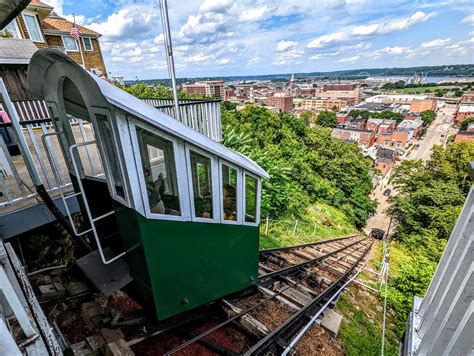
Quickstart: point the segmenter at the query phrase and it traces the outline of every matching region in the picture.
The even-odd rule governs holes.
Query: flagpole
[[[166,52],[169,73],[171,81],[174,101],[176,119],[181,122],[180,117],[178,99],[175,72],[174,62],[172,49],[171,36],[169,22],[167,4],[167,0],[160,0],[161,15],[162,21],[164,40]]]
[[[83,65],[84,69],[86,69],[86,66],[83,53],[82,48],[80,44],[80,33],[76,41],[80,52],[81,58]],[[74,29],[77,26],[76,23],[75,15],[76,14],[72,13],[74,21]]]

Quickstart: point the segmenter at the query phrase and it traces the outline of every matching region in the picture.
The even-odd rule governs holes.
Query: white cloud
[[[206,12],[224,12],[229,8],[230,8],[234,1],[230,0],[205,0],[199,8],[199,12],[203,13]]]
[[[450,43],[451,39],[449,38],[445,38],[447,39],[436,39],[431,41],[425,42],[424,41],[421,45],[422,48],[429,48],[442,47]]]
[[[408,47],[405,47],[396,46],[392,47],[387,47],[377,50],[372,53],[375,56],[387,55],[398,56],[404,54],[409,54],[413,51]]]
[[[263,20],[272,14],[276,8],[276,6],[265,5],[260,7],[254,8],[250,8],[243,11],[242,12],[239,18],[240,21],[246,22]]]
[[[399,31],[405,30],[419,23],[424,22],[437,14],[434,12],[428,14],[421,11],[418,11],[407,18],[401,19],[395,19],[383,22],[366,25],[358,26],[353,29],[352,34],[356,36],[368,36],[378,34],[386,34],[394,32]]]
[[[310,48],[322,48],[333,43],[336,43],[345,41],[348,39],[348,35],[345,33],[341,32],[338,32],[327,35],[324,35],[314,39],[308,43],[307,47]]]
[[[222,65],[226,65],[232,62],[231,61],[229,58],[223,58],[219,60],[218,59],[217,64]]]
[[[474,25],[474,14],[470,15],[466,17],[464,17],[461,21],[461,23],[465,23],[467,24]]]
[[[104,22],[92,23],[87,27],[102,34],[105,40],[119,40],[128,38],[132,38],[139,35],[152,34],[157,30],[156,24],[160,23],[160,19],[156,11],[145,6],[139,5],[131,5],[131,6],[123,8],[109,16]]]
[[[277,47],[277,51],[280,52],[286,51],[286,50],[294,48],[298,45],[298,42],[294,41],[288,41],[282,40],[278,42]]]
[[[253,57],[249,59],[248,63],[251,64],[256,64],[262,61],[262,58],[258,56],[254,57]]]
[[[317,55],[314,55],[308,58],[311,60],[317,60],[322,58],[324,57],[320,54],[315,54]]]
[[[360,58],[360,56],[358,55],[355,56],[346,58],[342,58],[342,59],[336,61],[336,63],[352,63],[358,61]]]
[[[208,60],[212,58],[211,57],[210,55],[197,54],[192,56],[191,56],[184,59],[186,63],[187,62],[203,62]]]
[[[352,39],[392,33],[393,32],[405,30],[419,23],[424,22],[437,14],[434,12],[428,14],[421,11],[419,11],[406,18],[400,19],[393,19],[382,22],[358,26],[341,31],[321,36],[310,41],[307,46],[309,48],[321,48],[328,47],[334,44],[348,41]]]

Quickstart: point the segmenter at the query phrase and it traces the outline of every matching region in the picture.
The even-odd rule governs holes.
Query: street
[[[438,111],[437,117],[429,127],[425,135],[422,139],[413,142],[420,145],[417,150],[413,149],[410,153],[402,157],[402,160],[421,160],[426,161],[430,158],[432,147],[437,144],[445,144],[448,136],[457,132],[451,128],[454,113],[456,109],[454,105],[446,105]],[[387,188],[391,190],[391,195],[397,194],[392,185],[388,185],[388,180],[391,173],[390,171],[380,182],[373,192],[372,196],[378,203],[375,214],[369,219],[365,228],[365,232],[369,234],[372,228],[378,228],[387,232],[390,222],[390,217],[385,213],[385,209],[389,206],[388,200],[389,196],[384,196],[383,193]],[[389,230],[393,231],[394,226],[392,225]]]
[[[413,149],[409,154],[404,157],[404,159],[417,160],[421,160],[426,161],[430,158],[432,147],[437,144],[445,144],[450,131],[451,124],[453,119],[453,115],[455,111],[455,105],[448,105],[448,104],[439,110],[437,116],[433,123],[429,126],[425,135],[422,139],[413,141],[414,145],[419,144],[420,145],[418,149]]]

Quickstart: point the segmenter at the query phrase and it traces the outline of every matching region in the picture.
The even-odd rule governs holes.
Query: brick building
[[[213,81],[201,81],[190,84],[186,83],[181,85],[182,89],[184,90],[186,94],[193,96],[213,98],[216,99],[225,100],[225,86],[223,80],[217,80]]]
[[[351,105],[346,99],[342,99],[334,98],[335,99],[328,98],[324,98],[320,97],[322,98],[306,99],[303,102],[303,109],[310,111],[326,111],[334,109],[340,110]]]
[[[397,124],[396,120],[389,119],[385,119],[382,124],[380,124],[378,129],[377,134],[386,133],[386,132],[390,132],[396,129]]]
[[[385,119],[379,119],[369,118],[367,121],[366,125],[366,129],[371,131],[378,132],[380,125],[383,124],[384,120]]]
[[[340,139],[349,142],[355,143],[361,146],[370,147],[374,144],[375,140],[375,133],[367,130],[351,129],[336,128],[332,130],[332,137]]]
[[[2,32],[15,39],[33,42],[37,48],[53,48],[65,53],[75,61],[86,69],[100,76],[107,76],[107,73],[102,54],[99,41],[100,34],[85,27],[77,25],[77,27],[81,33],[80,41],[76,41],[70,37],[70,32],[73,26],[72,22],[55,14],[52,7],[37,0],[32,0],[31,2],[21,14],[8,24]],[[0,41],[10,41],[10,38],[0,38]]]
[[[457,110],[455,116],[455,124],[460,124],[466,119],[470,117],[474,117],[474,105],[460,105]]]
[[[391,131],[389,132],[385,132],[378,134],[376,142],[380,145],[389,148],[402,149],[407,147],[410,142],[413,135],[413,131]]]
[[[294,106],[293,103],[293,97],[290,95],[284,95],[280,93],[278,93],[273,96],[266,98],[265,103],[268,107],[269,106],[277,108],[280,112],[290,112],[292,111]]]
[[[375,168],[379,170],[382,176],[386,176],[391,170],[395,164],[396,155],[395,151],[390,149],[385,148],[381,148],[377,149],[375,163],[374,161]]]
[[[474,131],[460,131],[456,134],[454,142],[468,141],[474,143]]]
[[[474,103],[474,93],[472,90],[471,92],[467,92],[462,95],[460,99],[460,102],[463,103]]]
[[[436,111],[437,106],[437,102],[436,100],[426,99],[415,99],[411,101],[410,106],[410,112],[415,113],[421,113],[421,112],[429,110]]]

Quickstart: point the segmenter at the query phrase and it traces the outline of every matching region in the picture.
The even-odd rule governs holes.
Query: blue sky
[[[363,68],[474,63],[474,6],[471,0],[424,1],[382,0],[332,0],[168,0],[177,77],[244,75],[338,70]],[[109,73],[123,75],[127,79],[167,78],[159,5],[157,0],[136,1],[132,0],[43,0],[56,8],[57,13],[68,17],[75,12],[78,23],[102,33],[101,44]]]

